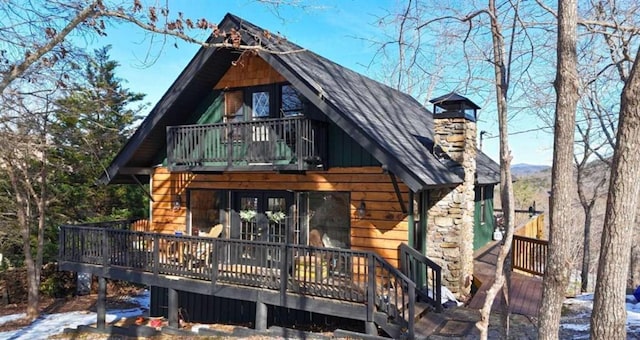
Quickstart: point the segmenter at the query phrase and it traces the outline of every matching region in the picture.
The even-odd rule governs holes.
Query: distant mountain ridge
[[[515,164],[511,166],[511,169],[512,175],[521,176],[543,171],[551,168],[551,166],[543,165],[537,165],[522,163],[518,163],[520,164]]]

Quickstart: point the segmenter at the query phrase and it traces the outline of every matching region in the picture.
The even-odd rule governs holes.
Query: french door
[[[293,203],[293,193],[285,191],[237,191],[232,193],[233,206],[232,231],[232,237],[242,240],[265,242],[287,243],[290,237],[288,227],[291,223],[290,209]],[[256,265],[271,266],[280,261],[281,255],[275,248],[270,247],[264,252],[265,247],[255,246],[244,246],[240,253],[240,257],[246,262]]]

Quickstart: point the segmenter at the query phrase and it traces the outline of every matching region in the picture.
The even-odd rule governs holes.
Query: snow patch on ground
[[[44,339],[50,336],[61,333],[65,328],[76,328],[82,325],[90,325],[96,323],[97,316],[95,312],[81,311],[50,314],[43,315],[28,326],[21,329],[7,332],[0,332],[0,339],[25,340],[40,339]],[[128,301],[140,305],[136,308],[112,310],[107,311],[106,320],[107,323],[116,322],[121,319],[140,315],[149,310],[150,294],[146,289],[142,295],[127,298]],[[0,325],[9,322],[25,317],[25,313],[0,317]]]
[[[43,315],[29,326],[18,330],[7,332],[0,332],[0,339],[30,340],[35,339],[42,339],[60,333],[66,328],[76,328],[81,325],[90,325],[96,323],[96,313],[85,311],[72,312]],[[593,306],[593,294],[584,294],[574,298],[566,299],[564,303],[565,313],[561,320],[561,338],[582,339],[589,339],[590,317]],[[140,306],[136,308],[113,310],[107,311],[106,321],[110,323],[119,321],[121,319],[145,314],[149,310],[150,302],[150,294],[147,289],[142,295],[125,298],[129,301]],[[640,303],[630,294],[626,299],[627,320],[626,324],[629,338],[635,339],[634,334],[640,333]],[[0,325],[9,322],[25,317],[24,313],[0,317]],[[207,327],[207,325],[194,325],[192,330],[197,332],[199,328]]]
[[[580,338],[585,338],[585,334],[588,337],[590,329],[590,318],[593,308],[593,294],[584,294],[574,298],[566,299],[564,303],[565,312],[561,320],[561,328],[566,331],[573,332],[577,332],[571,337]],[[627,295],[625,305],[627,312],[626,328],[629,334],[634,334],[640,330],[640,304],[633,295]]]

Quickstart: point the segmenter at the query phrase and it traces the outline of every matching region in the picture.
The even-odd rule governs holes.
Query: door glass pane
[[[255,240],[259,239],[259,232],[258,227],[256,221],[259,198],[257,197],[241,197],[240,201],[240,205],[241,205],[239,214],[240,216],[240,239],[245,240]]]
[[[287,219],[286,210],[286,202],[285,198],[279,197],[269,197],[267,200],[267,207],[265,213],[269,221],[269,234],[268,241],[271,242],[286,243],[286,231]]]
[[[252,114],[253,118],[268,118],[270,115],[270,107],[269,92],[264,91],[262,92],[256,92],[252,93]]]

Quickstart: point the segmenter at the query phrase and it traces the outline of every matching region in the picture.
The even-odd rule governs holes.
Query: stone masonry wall
[[[443,284],[460,297],[470,294],[470,276],[473,272],[473,239],[474,217],[474,187],[476,167],[476,124],[463,118],[435,118],[434,123],[435,134],[434,142],[438,145],[455,161],[461,164],[464,168],[464,182],[453,189],[447,189],[431,190],[430,197],[427,230],[427,256],[440,264],[443,268]]]

